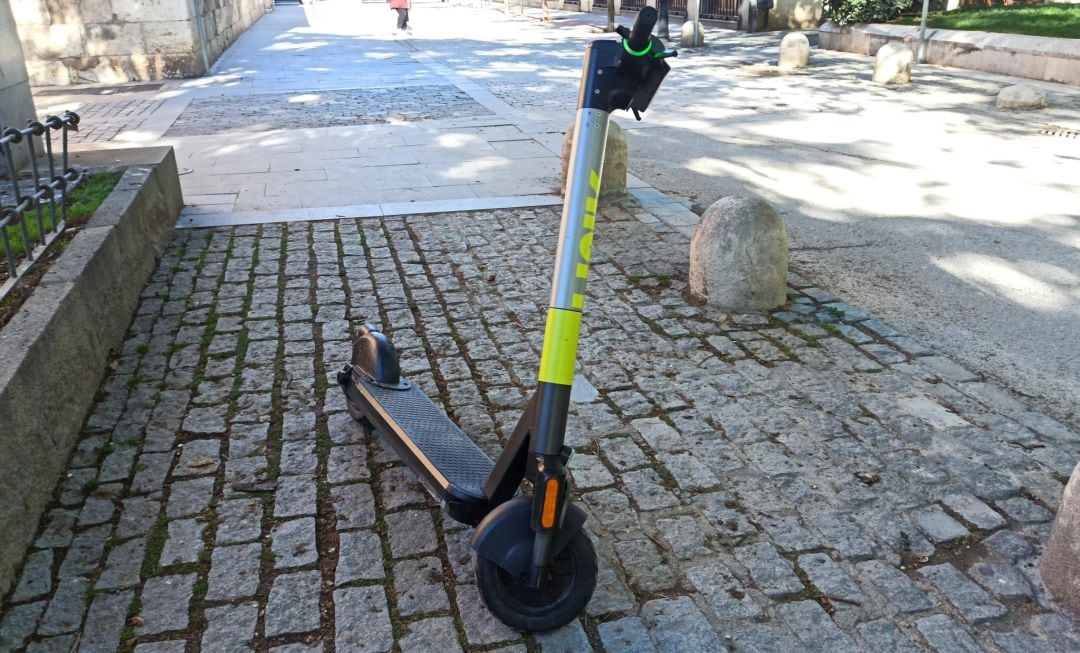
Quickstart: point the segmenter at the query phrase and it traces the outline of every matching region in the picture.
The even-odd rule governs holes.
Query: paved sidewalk
[[[469,532],[447,519],[385,446],[348,417],[333,375],[347,359],[357,325],[382,323],[402,350],[402,368],[490,453],[508,436],[534,385],[560,209],[510,207],[528,193],[549,193],[580,49],[595,18],[570,17],[558,33],[526,22],[484,48],[465,48],[452,21],[418,21],[413,40],[388,40],[376,24],[347,25],[327,2],[304,28],[301,8],[279,9],[229,51],[212,78],[117,94],[108,102],[161,101],[154,112],[132,118],[108,145],[155,141],[174,129],[190,206],[185,217],[228,226],[179,230],[147,289],[14,590],[0,609],[0,650],[159,653],[353,651],[625,651],[1069,653],[1080,649],[1080,627],[1049,604],[1036,569],[1064,483],[1080,455],[1080,433],[937,350],[792,274],[789,305],[769,316],[724,314],[686,301],[687,234],[697,218],[684,205],[637,180],[632,197],[601,210],[570,436],[573,483],[601,559],[600,585],[584,617],[558,632],[527,638],[495,622],[482,606],[473,581]],[[785,95],[776,78],[749,74],[729,86],[711,69],[719,60],[736,68],[760,58],[774,37],[754,37],[681,60],[692,80],[669,100],[681,104],[711,84],[724,93],[681,126],[635,128],[630,138],[724,120],[762,124]],[[275,109],[275,120],[355,118],[368,124],[235,133],[236,110],[255,100]],[[377,170],[425,170],[409,182],[422,213],[392,203],[403,197]],[[819,81],[805,80],[820,109],[838,98],[826,91],[855,59],[840,57]],[[939,87],[983,93],[979,84],[943,73]],[[458,183],[434,184],[449,159],[463,162]],[[336,156],[351,160],[352,172],[330,184]],[[396,84],[405,88],[377,106],[363,104]],[[467,200],[473,211],[445,210]],[[474,103],[445,99],[460,91]]]

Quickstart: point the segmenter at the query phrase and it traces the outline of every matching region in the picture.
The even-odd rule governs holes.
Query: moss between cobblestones
[[[145,578],[157,575],[159,571],[159,565],[161,556],[167,535],[168,520],[164,515],[159,517],[153,528],[147,536],[146,545],[146,551],[141,570],[141,576]]]

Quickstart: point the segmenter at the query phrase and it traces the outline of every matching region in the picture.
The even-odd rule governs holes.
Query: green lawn
[[[101,203],[106,198],[120,178],[121,173],[100,173],[91,175],[68,197],[68,226],[76,226],[85,223]],[[6,229],[12,248],[16,255],[25,254],[21,228],[16,225],[9,225]],[[36,209],[24,213],[23,219],[32,242],[38,243],[38,231]],[[47,204],[43,208],[46,229],[50,223],[48,214],[49,208]],[[0,247],[0,260],[3,260],[2,247]],[[58,220],[60,211],[57,206]]]
[[[929,14],[928,27],[935,28],[1021,34],[1039,36],[1069,38],[1080,38],[1080,5],[1045,5],[1041,6],[1008,8],[984,8]],[[920,25],[920,16],[906,16],[893,21],[897,24],[912,25]]]

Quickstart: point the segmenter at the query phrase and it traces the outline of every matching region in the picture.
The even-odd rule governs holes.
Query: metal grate
[[[67,195],[85,179],[86,173],[69,166],[68,153],[69,131],[77,131],[80,119],[76,113],[68,112],[61,117],[49,116],[43,121],[31,121],[23,128],[5,127],[0,118],[0,235],[3,257],[0,270],[5,278],[0,288],[0,299],[6,296],[66,227],[67,213]],[[16,165],[16,154],[19,144],[25,144],[27,160],[30,166],[29,177]],[[52,134],[59,130],[61,143],[58,164]],[[47,169],[48,176],[42,175],[44,165]],[[38,158],[44,152],[44,162]]]

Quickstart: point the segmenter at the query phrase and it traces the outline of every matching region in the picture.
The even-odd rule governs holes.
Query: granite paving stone
[[[121,634],[127,619],[128,609],[134,598],[134,592],[130,590],[116,593],[102,593],[95,595],[90,607],[80,641],[79,648],[80,653],[112,653],[117,649]]]
[[[251,598],[259,587],[259,573],[262,550],[262,545],[258,543],[215,547],[211,556],[211,565],[208,577],[208,586],[206,598],[212,600],[226,600]]]
[[[197,561],[204,547],[203,538],[205,524],[194,519],[180,519],[169,522],[164,546],[161,553],[160,562],[161,566],[170,566],[176,564],[192,563]]]
[[[594,650],[589,642],[588,637],[580,621],[572,620],[567,624],[555,630],[534,635],[536,641],[540,646],[542,651],[557,653],[590,653]]]
[[[73,577],[60,580],[37,629],[37,634],[47,636],[73,632],[80,626],[88,603],[87,591],[89,587],[89,581],[81,577]]]
[[[302,571],[277,576],[272,583],[265,610],[265,633],[267,637],[302,633],[315,630],[320,626],[319,594],[321,580],[319,571]],[[355,610],[360,608],[354,604],[350,609]],[[341,603],[337,602],[340,611]],[[339,630],[343,627],[339,622]]]
[[[107,540],[112,529],[111,525],[106,524],[89,528],[75,535],[59,569],[58,575],[61,580],[74,576],[87,574],[97,568],[100,564]]]
[[[649,628],[649,634],[660,653],[675,653],[679,651],[701,651],[722,650],[723,645],[719,637],[705,616],[690,597],[683,596],[671,599],[655,599],[644,604],[641,610],[643,619]]]
[[[430,513],[425,510],[408,510],[403,512],[393,513],[385,516],[389,534],[390,549],[393,556],[399,558],[432,551],[436,548],[438,543]]]
[[[315,563],[318,559],[318,552],[316,545],[315,518],[301,518],[278,523],[271,529],[272,547],[275,568],[280,569],[304,566]]]
[[[908,636],[903,633],[898,626],[884,618],[856,625],[856,629],[865,647],[883,653],[920,653],[918,649]]]
[[[399,611],[404,617],[419,613],[430,613],[450,610],[450,601],[444,589],[444,577],[441,559],[433,557],[403,560],[394,566],[394,581]]]
[[[19,649],[34,632],[36,626],[46,607],[46,601],[38,601],[31,603],[24,603],[7,609],[0,618],[0,647],[9,650]]]
[[[48,594],[52,588],[52,569],[54,556],[51,548],[32,552],[25,560],[20,580],[11,598],[12,602],[21,602]]]
[[[458,653],[462,651],[458,638],[453,619],[448,617],[436,617],[412,622],[405,627],[406,633],[400,640],[401,650],[419,653]]]
[[[800,648],[800,644],[789,630],[781,626],[761,625],[750,625],[737,628],[731,633],[731,640],[736,653],[771,653],[777,651],[794,651]]]
[[[261,525],[263,510],[263,503],[250,499],[238,499],[240,500],[223,501],[217,505],[217,515],[219,519],[215,537],[216,544],[231,544],[247,542],[258,539],[261,535]]]
[[[731,621],[756,618],[763,614],[762,608],[753,598],[748,590],[719,561],[709,561],[689,568],[686,573],[691,583],[705,598],[709,606],[718,619],[725,621]]]
[[[934,585],[961,614],[971,623],[978,624],[1001,617],[1008,612],[1007,608],[996,600],[952,565],[945,562],[945,564],[923,567],[917,572]]]
[[[969,634],[954,621],[945,615],[938,614],[918,620],[915,624],[918,630],[934,650],[943,653],[984,653],[982,649]]]
[[[213,495],[215,479],[211,477],[202,477],[188,480],[179,480],[172,483],[169,498],[167,503],[166,512],[169,518],[175,519],[203,513],[209,506]]]
[[[376,533],[369,531],[351,531],[339,533],[339,552],[335,584],[340,585],[357,580],[375,580],[383,578],[384,572],[381,543],[380,537]]]
[[[678,577],[664,559],[659,549],[653,541],[646,539],[620,540],[613,545],[622,567],[626,572],[631,586],[641,593],[646,594],[671,589],[678,581]]]
[[[879,560],[873,560],[860,563],[856,566],[867,582],[883,596],[889,604],[899,611],[905,613],[916,612],[933,608],[934,604],[915,584],[909,577],[891,565]]]
[[[135,538],[116,545],[109,553],[105,567],[94,586],[95,590],[118,589],[133,587],[139,584],[142,565],[145,556],[146,542],[145,538]]]
[[[756,587],[770,597],[779,598],[804,591],[805,586],[795,573],[793,565],[787,560],[779,555],[773,547],[765,542],[738,547],[734,552],[739,562],[747,568]]]
[[[258,604],[253,602],[207,608],[205,612],[206,626],[202,640],[202,651],[218,650],[225,651],[250,651],[254,650],[250,643],[254,636],[258,617]]]
[[[781,604],[777,610],[788,626],[796,635],[804,650],[822,653],[838,653],[855,652],[859,649],[849,636],[839,629],[816,601],[800,601]]]
[[[625,617],[616,620],[600,623],[597,628],[602,643],[606,650],[627,653],[655,653],[656,648],[649,636],[648,630],[640,617]]]
[[[189,604],[191,600],[196,579],[195,574],[183,574],[179,575],[151,577],[143,585],[140,602],[141,608],[139,613],[142,623],[135,629],[138,635],[153,635],[169,631],[185,630],[189,622]]]

